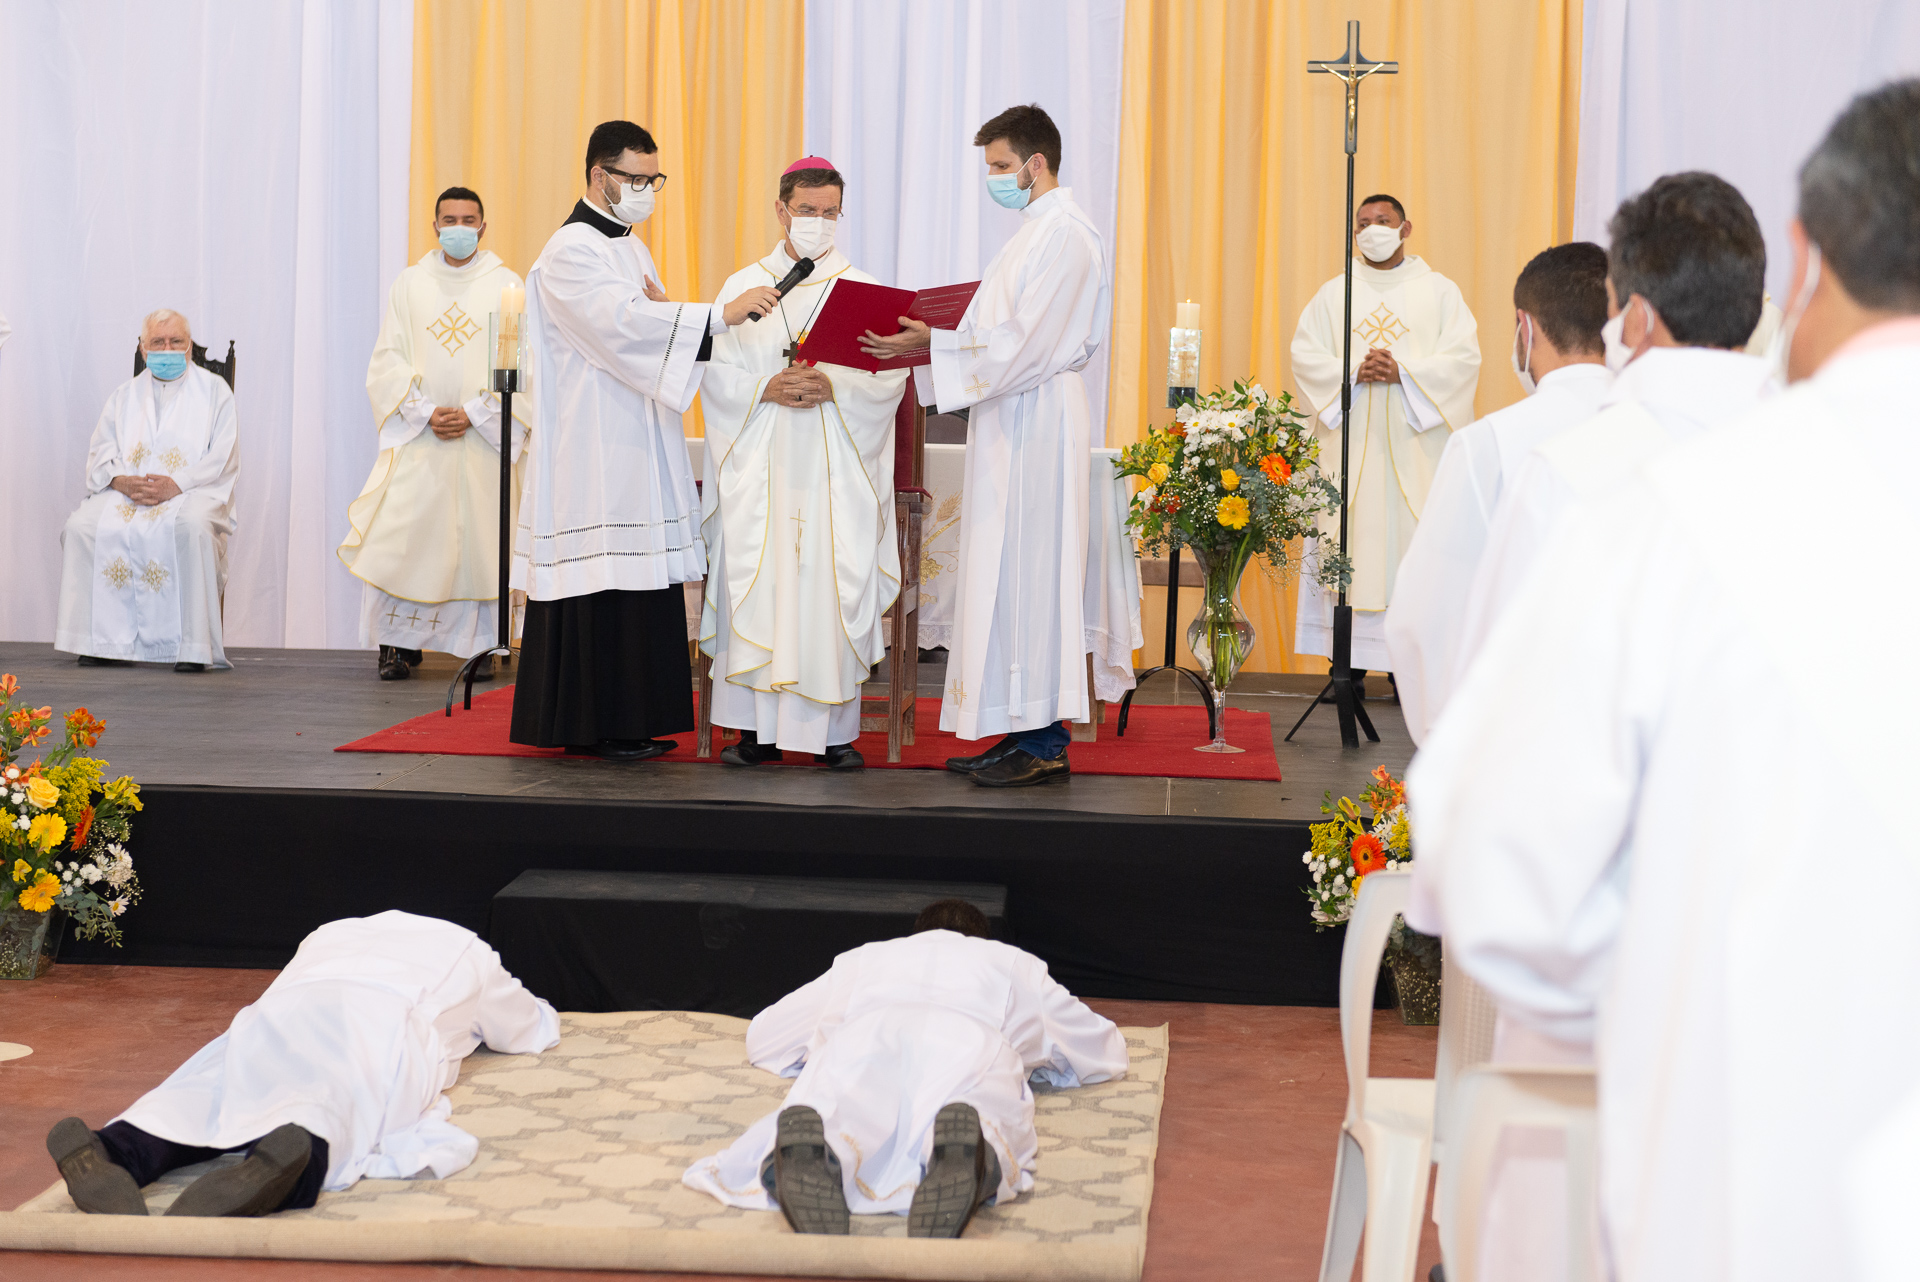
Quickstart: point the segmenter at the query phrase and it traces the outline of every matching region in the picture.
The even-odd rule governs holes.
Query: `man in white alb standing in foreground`
[[[970,408],[959,538],[955,619],[942,699],[941,728],[968,740],[1004,736],[984,753],[946,763],[985,787],[1027,786],[1069,776],[1067,722],[1085,720],[1090,712],[1083,615],[1092,416],[1081,371],[1096,352],[1108,329],[1110,300],[1107,253],[1096,228],[1059,182],[1060,132],[1039,105],[1011,107],[979,128],[973,144],[984,148],[989,193],[998,205],[1022,211],[1024,224],[993,261],[957,330],[935,330],[903,316],[899,335],[865,337],[869,355],[892,357],[931,347],[931,384],[941,412]]]
[[[1030,1077],[1064,1089],[1125,1076],[1128,1048],[1117,1027],[1075,998],[1030,954],[988,938],[989,923],[978,907],[951,898],[923,908],[911,936],[865,945],[838,956],[828,972],[756,1015],[747,1033],[748,1058],[758,1067],[797,1079],[781,1110],[760,1119],[726,1150],[690,1165],[682,1181],[734,1207],[782,1210],[798,1232],[847,1234],[850,1214],[908,1214],[911,1237],[958,1237],[980,1203],[1006,1201],[1032,1188],[1039,1147]]]
[[[1512,367],[1529,397],[1454,432],[1448,439],[1418,527],[1402,561],[1384,626],[1392,668],[1408,732],[1420,744],[1445,703],[1456,675],[1462,615],[1503,487],[1533,448],[1596,413],[1612,381],[1604,363],[1602,329],[1608,319],[1606,251],[1588,242],[1576,242],[1541,251],[1523,270],[1514,285],[1515,325]]]
[[[1864,1280],[1912,1276],[1912,1207],[1920,1192],[1911,1150],[1885,1151],[1920,1103],[1920,999],[1903,983],[1920,891],[1920,832],[1870,801],[1920,775],[1920,687],[1903,677],[1862,700],[1792,621],[1820,619],[1845,639],[1843,656],[1870,655],[1904,674],[1920,659],[1920,415],[1911,396],[1920,368],[1920,84],[1908,79],[1854,100],[1801,168],[1785,338],[1789,391],[1644,463],[1628,480],[1578,504],[1540,555],[1410,771],[1409,792],[1422,857],[1444,857],[1436,890],[1449,957],[1490,990],[1506,1017],[1563,1041],[1593,1041],[1598,1071],[1600,1223],[1613,1276],[1632,1282]],[[1813,459],[1844,464],[1839,547],[1813,512],[1828,505],[1784,482]],[[1854,798],[1869,798],[1862,830],[1846,821]]]

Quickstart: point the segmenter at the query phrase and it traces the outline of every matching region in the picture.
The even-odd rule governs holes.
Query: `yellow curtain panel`
[[[1485,415],[1522,395],[1509,369],[1513,280],[1532,254],[1569,238],[1579,97],[1580,0],[1340,0],[1129,0],[1127,22],[1108,439],[1115,444],[1138,439],[1148,424],[1164,422],[1166,343],[1178,300],[1201,304],[1203,389],[1250,377],[1274,391],[1292,388],[1288,349],[1302,308],[1321,284],[1341,272],[1351,239],[1344,222],[1343,91],[1337,79],[1306,73],[1307,59],[1341,56],[1348,18],[1361,19],[1365,55],[1400,62],[1398,75],[1370,77],[1362,87],[1356,197],[1384,190],[1404,201],[1414,228],[1412,250],[1459,284],[1479,323],[1483,360],[1477,410]],[[1325,660],[1292,654],[1296,590],[1253,571],[1243,580],[1242,601],[1260,636],[1248,670],[1324,672]],[[1147,663],[1160,662],[1164,590],[1150,587],[1143,605]],[[1181,619],[1197,608],[1197,592],[1187,591]]]
[[[488,229],[483,243],[523,276],[584,189],[584,148],[591,129],[605,119],[631,119],[653,133],[669,181],[641,233],[661,270],[665,289],[676,299],[710,301],[731,272],[765,254],[780,236],[772,211],[781,169],[802,153],[804,0],[424,0],[416,6],[414,100],[411,152],[410,251],[415,260],[433,246],[432,213],[435,196],[450,185],[471,186],[485,201]],[[689,435],[701,433],[698,407],[686,417]]]

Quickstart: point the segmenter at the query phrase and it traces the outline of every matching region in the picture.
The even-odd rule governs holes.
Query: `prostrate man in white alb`
[[[635,123],[614,120],[594,128],[585,153],[586,192],[529,272],[526,316],[539,389],[530,467],[517,529],[513,583],[528,594],[510,734],[512,741],[631,762],[657,756],[676,746],[660,735],[694,728],[683,584],[703,578],[707,564],[699,534],[699,500],[680,417],[698,391],[714,337],[754,312],[770,312],[779,301],[771,287],[752,287],[725,306],[668,303],[648,248],[629,230],[649,217],[664,181],[653,137]]]
[[[1065,1089],[1125,1076],[1129,1052],[1117,1027],[1078,1001],[1030,954],[990,939],[985,914],[964,900],[942,900],[921,911],[913,936],[865,945],[837,957],[828,972],[755,1016],[746,1036],[749,1060],[759,1068],[797,1078],[781,1110],[760,1119],[726,1150],[691,1164],[682,1181],[732,1206],[782,1211],[797,1232],[847,1234],[850,1214],[907,1214],[909,1237],[959,1237],[978,1204],[995,1199],[1001,1204],[1032,1188],[1039,1146],[1029,1076]]]
[[[239,465],[233,392],[221,378],[193,363],[189,322],[177,312],[163,309],[146,317],[140,336],[146,369],[111,393],[94,431],[88,453],[85,499],[67,521],[62,534],[63,568],[55,647],[78,656],[82,667],[139,661],[170,663],[181,673],[230,666],[224,656],[221,599],[227,572],[227,541],[234,527],[234,487]]]
[[[1617,375],[1599,414],[1543,443],[1525,460],[1505,491],[1471,590],[1460,634],[1458,673],[1471,664],[1571,502],[1616,486],[1640,461],[1741,415],[1761,398],[1769,378],[1766,362],[1743,351],[1760,317],[1766,257],[1764,240],[1751,208],[1736,188],[1712,174],[1693,172],[1664,176],[1620,206],[1609,225],[1607,360]]]
[[[1600,1224],[1613,1277],[1640,1282],[1873,1280],[1913,1275],[1912,1207],[1920,1189],[1910,1146],[1886,1152],[1882,1141],[1911,1133],[1920,1078],[1920,993],[1875,979],[1910,967],[1914,910],[1920,902],[1920,831],[1897,818],[1858,830],[1843,817],[1888,782],[1920,776],[1920,685],[1902,678],[1859,700],[1794,624],[1818,619],[1854,653],[1909,671],[1920,658],[1920,508],[1911,479],[1920,471],[1920,223],[1920,81],[1905,80],[1855,100],[1802,167],[1787,318],[1789,390],[1726,425],[1648,460],[1625,484],[1580,505],[1555,534],[1410,770],[1409,789],[1421,857],[1444,856],[1441,907],[1448,957],[1489,989],[1509,1018],[1563,1040],[1592,1041],[1597,1051]],[[1811,459],[1845,476],[1842,549],[1826,536],[1829,497],[1796,495],[1790,481]]]
[[[942,702],[941,727],[966,740],[1005,736],[985,752],[946,763],[985,787],[1026,786],[1069,776],[1066,722],[1086,720],[1089,710],[1083,613],[1092,419],[1081,374],[1107,333],[1110,303],[1107,253],[1096,228],[1059,182],[1060,132],[1040,106],[1011,107],[979,128],[973,144],[984,148],[989,192],[998,205],[1023,211],[1024,225],[994,259],[957,330],[935,330],[902,316],[902,332],[890,338],[868,335],[869,354],[896,355],[931,345],[931,384],[941,412],[971,407],[959,536],[955,620]]]
[[[168,1171],[244,1149],[246,1160],[202,1175],[179,1194],[167,1215],[253,1216],[313,1206],[320,1191],[342,1191],[360,1178],[407,1179],[428,1171],[441,1180],[469,1166],[478,1152],[477,1138],[451,1123],[447,1096],[464,1058],[481,1044],[506,1054],[535,1054],[558,1043],[559,1025],[553,1007],[528,992],[475,933],[445,921],[390,910],[371,917],[336,920],[312,932],[262,996],[237,1014],[229,1028],[97,1134],[76,1117],[55,1124],[47,1145],[81,1211],[148,1215],[140,1188]]]
[[[1363,695],[1366,669],[1391,670],[1383,619],[1395,593],[1400,562],[1412,540],[1449,435],[1471,423],[1481,357],[1475,320],[1456,284],[1405,250],[1413,228],[1399,199],[1383,194],[1368,196],[1356,209],[1352,309],[1354,368],[1348,495],[1348,553],[1353,575],[1347,598],[1354,610],[1352,654],[1356,693]],[[1295,381],[1317,415],[1322,470],[1338,482],[1340,449],[1344,276],[1335,276],[1322,287],[1302,312],[1290,352]],[[1332,657],[1334,596],[1303,575],[1299,589],[1295,652]],[[1322,517],[1320,544],[1336,545],[1338,512]]]
[[[781,177],[775,212],[788,235],[766,257],[730,277],[715,300],[718,306],[783,279],[801,257],[814,261],[812,274],[784,296],[774,315],[718,336],[702,386],[705,439],[702,532],[710,565],[699,642],[713,661],[713,723],[741,730],[741,742],[721,751],[722,761],[747,767],[781,759],[782,749],[811,753],[832,769],[860,768],[864,762],[852,743],[859,733],[861,687],[886,650],[882,616],[900,593],[893,497],[894,417],[908,371],[870,373],[842,366],[801,366],[787,354],[813,325],[840,279],[875,283],[834,246],[846,181],[828,161],[810,156],[789,167]]]
[[[1402,560],[1385,626],[1392,667],[1407,729],[1417,745],[1445,705],[1455,677],[1462,614],[1503,486],[1535,446],[1596,413],[1612,380],[1604,364],[1601,331],[1608,317],[1605,250],[1579,241],[1544,250],[1529,262],[1516,281],[1513,368],[1529,397],[1453,433],[1446,444],[1419,526]]]
[[[406,679],[428,648],[465,658],[497,644],[500,399],[491,389],[491,354],[487,350],[489,315],[499,309],[503,289],[523,283],[493,252],[478,247],[487,226],[479,194],[457,185],[442,192],[435,205],[436,246],[396,279],[368,372],[368,390],[381,449],[365,487],[349,509],[350,532],[337,555],[363,583],[360,644],[378,647],[378,673],[382,680]],[[532,413],[531,393],[517,397],[510,455],[517,464]],[[479,676],[492,676],[490,659]]]

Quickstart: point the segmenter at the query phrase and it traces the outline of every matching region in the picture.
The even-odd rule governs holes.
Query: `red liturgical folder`
[[[927,289],[918,292],[841,279],[834,284],[833,291],[799,347],[797,359],[808,362],[840,365],[870,372],[905,369],[931,362],[926,351],[890,360],[876,360],[862,351],[858,340],[868,331],[888,336],[899,332],[898,317],[905,315],[936,328],[956,329],[980,282]]]

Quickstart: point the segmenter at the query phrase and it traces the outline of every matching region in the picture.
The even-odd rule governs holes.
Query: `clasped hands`
[[[1370,382],[1390,383],[1399,381],[1399,367],[1390,351],[1383,348],[1372,348],[1354,373],[1354,381],[1363,383]]]
[[[156,506],[182,493],[181,489],[170,476],[164,474],[119,475],[112,479],[111,488],[120,492],[135,504],[141,506]]]
[[[790,408],[810,408],[835,400],[832,384],[825,374],[813,367],[797,365],[782,370],[767,381],[761,397],[762,402]]]
[[[463,407],[436,407],[430,416],[428,425],[437,437],[443,440],[458,440],[473,426]]]

